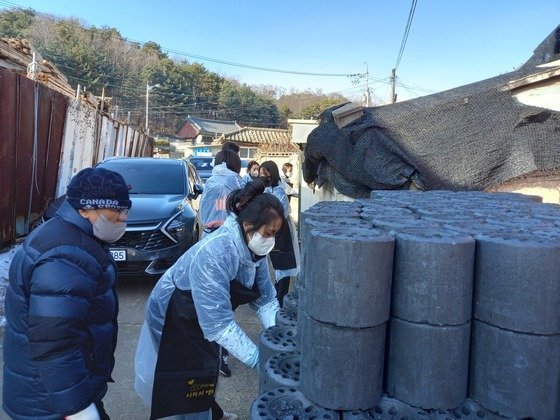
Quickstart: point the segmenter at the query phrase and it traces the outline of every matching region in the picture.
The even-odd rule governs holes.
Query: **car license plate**
[[[126,255],[126,250],[122,249],[110,249],[110,252],[115,261],[126,261],[127,253]]]

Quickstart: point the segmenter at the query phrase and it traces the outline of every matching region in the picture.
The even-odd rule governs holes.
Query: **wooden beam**
[[[355,103],[349,103],[333,111],[332,112],[335,122],[340,129],[350,124],[361,117],[363,114],[363,106]]]

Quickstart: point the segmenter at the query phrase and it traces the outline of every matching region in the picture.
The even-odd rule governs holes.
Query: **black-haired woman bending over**
[[[264,185],[258,181],[249,183],[242,189],[235,190],[228,196],[227,205],[230,215],[219,229],[192,247],[163,275],[154,288],[147,302],[145,321],[142,328],[135,359],[136,377],[135,389],[144,401],[151,406],[151,418],[208,419],[214,402],[219,365],[218,345],[224,347],[235,357],[250,367],[257,367],[258,349],[235,321],[233,311],[239,305],[248,303],[256,312],[265,328],[275,325],[275,315],[279,308],[274,287],[269,276],[266,256],[274,246],[275,236],[281,227],[284,216],[282,206],[277,198],[264,192]]]

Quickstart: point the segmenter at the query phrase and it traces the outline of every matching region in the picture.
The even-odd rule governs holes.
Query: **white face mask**
[[[93,228],[93,232],[94,236],[103,241],[107,243],[113,243],[117,241],[124,235],[126,228],[126,223],[122,222],[113,223],[106,218],[103,214],[98,213],[98,217],[94,224],[92,222]]]
[[[259,256],[264,256],[268,254],[274,248],[275,242],[275,238],[273,237],[264,238],[256,231],[251,238],[248,244],[248,248],[254,253]]]

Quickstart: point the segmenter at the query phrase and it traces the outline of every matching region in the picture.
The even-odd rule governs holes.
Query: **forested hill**
[[[78,84],[98,96],[105,87],[105,95],[112,98],[113,106],[117,106],[122,116],[131,111],[131,122],[136,125],[144,125],[146,83],[161,86],[150,91],[150,126],[154,129],[172,132],[182,123],[188,114],[225,120],[234,120],[243,125],[270,127],[286,126],[286,118],[310,118],[328,106],[346,101],[341,95],[326,95],[321,92],[292,92],[285,94],[274,86],[250,86],[219,75],[208,70],[201,64],[171,57],[154,41],[141,44],[127,40],[115,28],[89,26],[77,19],[61,19],[30,10],[12,9],[0,11],[0,37],[28,38],[37,51],[46,59],[54,63],[68,78],[71,85],[76,88]]]

